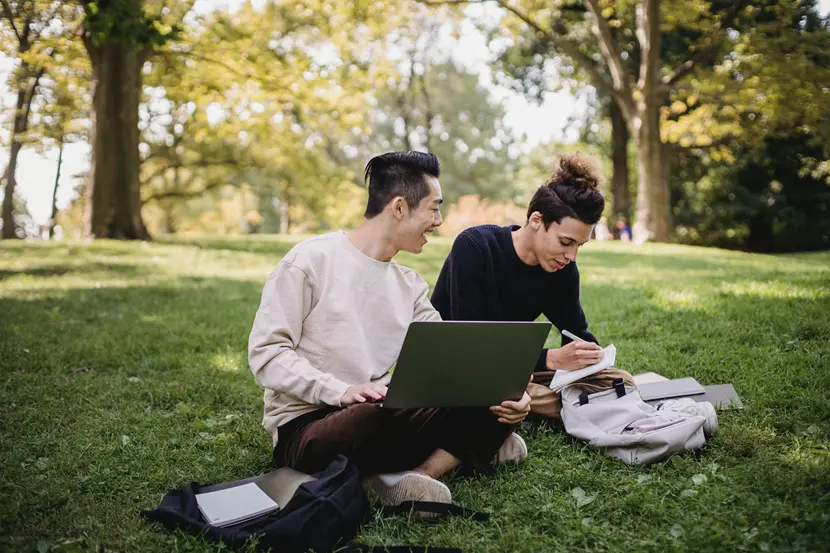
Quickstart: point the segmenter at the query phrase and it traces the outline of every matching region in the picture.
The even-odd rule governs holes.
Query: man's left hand
[[[499,417],[498,422],[505,424],[517,424],[524,420],[531,410],[531,398],[525,390],[522,397],[519,401],[504,401],[499,405],[490,407],[490,411]]]

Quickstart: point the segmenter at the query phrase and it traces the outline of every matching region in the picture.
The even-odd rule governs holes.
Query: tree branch
[[[28,127],[29,117],[33,100],[36,94],[36,90],[40,80],[46,72],[45,68],[40,68],[38,72],[34,77],[34,81],[28,93],[28,98],[26,102],[25,110],[23,116],[23,124],[22,129],[25,133]]]
[[[696,66],[709,60],[716,53],[719,41],[715,40],[715,34],[720,34],[736,16],[747,0],[735,0],[729,10],[723,15],[713,31],[706,38],[703,44],[690,59],[686,61],[664,78],[662,82],[664,86],[669,87],[690,73]]]
[[[211,190],[226,184],[226,182],[220,180],[207,185],[200,190],[194,191],[178,191],[176,190],[157,193],[143,199],[142,203],[147,203],[152,201],[156,201],[164,199],[177,198],[191,198],[200,196]]]
[[[597,0],[584,0],[587,9],[591,12],[594,17],[594,23],[592,26],[592,32],[597,37],[600,47],[601,52],[608,66],[615,88],[627,96],[631,96],[630,85],[630,79],[628,71],[618,51],[609,25],[607,21],[603,16]]]
[[[239,162],[234,159],[224,159],[222,160],[214,161],[202,160],[192,163],[175,163],[164,165],[141,181],[145,183],[149,182],[163,174],[167,169],[194,168],[204,168],[227,165],[235,165]]]
[[[637,27],[636,34],[640,45],[641,57],[640,72],[638,82],[638,89],[643,94],[651,94],[656,88],[659,70],[660,54],[659,7],[658,0],[642,0],[636,7],[636,23]]]
[[[556,49],[561,51],[570,57],[586,71],[588,72],[592,80],[597,87],[604,89],[612,95],[616,97],[621,96],[620,92],[614,87],[613,83],[609,83],[605,75],[601,73],[592,59],[581,51],[578,45],[559,34],[555,34],[551,30],[545,29],[528,15],[522,12],[518,9],[506,3],[506,0],[495,0],[495,2],[513,14],[537,32],[543,35],[551,44]]]
[[[14,19],[14,15],[11,9],[11,7],[7,0],[0,0],[2,3],[3,10],[6,16],[17,39],[20,46],[22,47],[23,39],[15,24]]]
[[[600,69],[591,57],[581,51],[578,44],[561,34],[550,29],[546,29],[529,15],[521,10],[507,3],[507,0],[417,0],[421,3],[434,6],[441,5],[457,5],[478,4],[490,1],[494,2],[517,17],[536,32],[544,37],[554,49],[568,56],[579,66],[588,73],[593,85],[603,90],[616,101],[627,116],[632,110],[632,99],[631,94],[617,88]]]

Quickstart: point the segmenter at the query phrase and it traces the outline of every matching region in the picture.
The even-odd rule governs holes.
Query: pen
[[[572,333],[567,330],[562,330],[561,333],[565,336],[573,340],[578,341],[586,341]]]

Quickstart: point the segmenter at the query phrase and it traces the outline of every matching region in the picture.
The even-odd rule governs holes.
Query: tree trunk
[[[94,127],[92,145],[92,167],[87,188],[87,210],[85,214],[85,234],[97,238],[136,239],[150,239],[141,216],[141,203],[139,183],[140,160],[138,146],[139,142],[138,113],[141,89],[141,71],[144,55],[128,44],[106,42],[96,45],[88,45],[94,73]]]
[[[281,199],[279,206],[280,219],[280,223],[279,234],[285,235],[289,233],[290,229],[289,211],[289,207],[286,199]]]
[[[630,198],[628,152],[629,133],[625,119],[616,101],[611,100],[609,107],[612,131],[612,159],[613,163],[612,186],[612,210],[615,221],[620,217],[630,220]]]
[[[3,239],[11,239],[18,238],[14,218],[14,193],[16,185],[16,179],[15,177],[18,155],[22,145],[16,138],[12,138],[9,160],[7,168],[4,176],[5,182],[5,187],[3,204],[2,209],[2,219],[3,223],[2,236]]]
[[[53,239],[56,224],[57,208],[57,193],[58,191],[62,165],[62,157],[64,149],[64,142],[62,137],[60,142],[55,181],[52,198],[51,209],[51,213],[49,227],[49,233],[48,235],[49,239]]]
[[[664,149],[660,136],[658,107],[650,102],[646,102],[645,109],[641,111],[633,130],[635,139],[638,179],[638,186],[636,208],[636,220],[633,230],[633,242],[640,244],[647,241],[668,242],[671,236],[671,214],[670,197],[666,171],[664,169]]]
[[[5,182],[2,215],[3,226],[2,239],[11,239],[18,238],[14,218],[14,194],[16,186],[16,170],[19,153],[22,148],[20,136],[27,131],[29,112],[39,79],[43,73],[39,72],[31,88],[23,86],[18,90],[16,108],[14,116],[8,165],[3,176]]]

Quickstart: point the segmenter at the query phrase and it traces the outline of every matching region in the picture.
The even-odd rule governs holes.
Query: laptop
[[[548,322],[494,322],[436,321],[432,322],[414,322],[409,327],[382,406],[386,408],[489,407],[507,400],[517,400],[521,398],[543,348],[552,325]]]

